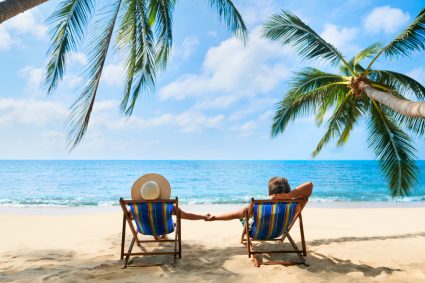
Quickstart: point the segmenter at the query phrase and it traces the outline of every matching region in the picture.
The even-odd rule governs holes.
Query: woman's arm
[[[193,220],[207,220],[211,216],[210,214],[202,215],[198,214],[190,213],[184,211],[179,208],[178,209],[179,213],[180,211],[180,216],[182,219]],[[173,212],[173,214],[176,215],[177,209],[174,205]]]
[[[213,215],[208,218],[207,221],[212,221],[219,220],[226,221],[235,219],[239,219],[245,217],[245,212],[248,211],[249,207],[250,206],[247,206],[236,211],[228,212],[216,215]]]

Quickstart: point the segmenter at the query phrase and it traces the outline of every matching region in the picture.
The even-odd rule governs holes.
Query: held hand
[[[203,220],[208,221],[210,221],[208,219],[212,216],[208,213],[202,217]]]
[[[213,215],[209,215],[208,219],[205,220],[208,221],[214,221],[215,220],[215,216]]]

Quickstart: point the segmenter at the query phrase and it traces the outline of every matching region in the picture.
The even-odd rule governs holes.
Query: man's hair
[[[278,177],[274,177],[270,179],[268,185],[269,191],[269,195],[280,194],[285,193],[289,193],[291,190],[290,186],[287,179],[286,178]]]

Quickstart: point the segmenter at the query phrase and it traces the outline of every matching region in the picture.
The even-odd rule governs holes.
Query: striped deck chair
[[[157,255],[173,255],[175,264],[177,255],[181,259],[181,220],[179,212],[176,216],[176,223],[173,222],[172,215],[174,204],[178,210],[178,198],[174,199],[146,201],[147,200],[123,200],[121,197],[120,202],[123,212],[122,242],[121,243],[121,260],[125,258],[123,268],[127,267],[131,255],[132,256]],[[174,242],[174,251],[164,251],[146,252],[142,244],[156,242]],[[127,223],[133,236],[133,238],[127,252],[124,251],[126,229]],[[140,240],[137,234],[146,235],[154,236],[154,239],[148,240]],[[173,232],[175,232],[175,236],[173,240],[167,239],[163,239],[162,236]],[[135,243],[141,250],[141,252],[131,252]]]
[[[299,259],[299,262],[280,261],[276,262],[271,261],[263,264],[281,264],[285,265],[302,264],[307,265],[304,257],[307,256],[301,212],[307,201],[304,199],[282,200],[254,200],[253,197],[248,211],[245,215],[245,222],[240,243],[246,244],[249,258],[253,255],[254,264],[258,267],[262,264],[254,255],[258,254],[285,253],[296,253]],[[266,251],[254,250],[253,241],[274,241],[282,243],[287,238],[294,250],[274,250]],[[290,235],[289,232],[297,219],[299,220],[302,246],[302,250],[299,249]],[[252,225],[248,224],[251,218]]]

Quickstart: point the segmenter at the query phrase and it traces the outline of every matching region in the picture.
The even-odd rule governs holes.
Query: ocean
[[[0,161],[0,206],[106,206],[117,205],[120,197],[129,198],[132,184],[139,176],[152,172],[160,173],[169,180],[172,187],[172,197],[178,196],[180,202],[188,204],[231,204],[248,203],[251,197],[258,198],[267,198],[267,181],[274,176],[285,176],[293,188],[302,182],[311,181],[315,184],[311,202],[386,202],[393,201],[382,174],[376,161],[68,161],[53,161]],[[418,161],[420,172],[417,183],[409,197],[398,199],[396,201],[409,202],[425,201],[425,161]]]

